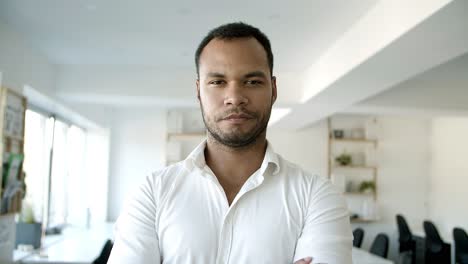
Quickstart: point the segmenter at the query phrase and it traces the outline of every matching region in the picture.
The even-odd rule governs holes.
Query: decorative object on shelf
[[[374,193],[376,189],[375,182],[373,181],[364,181],[360,183],[359,188],[359,192],[364,193]]]
[[[355,190],[354,183],[352,181],[348,181],[346,184],[345,190],[347,193],[351,193],[355,192]]]
[[[351,155],[346,153],[343,153],[341,154],[335,158],[335,161],[341,166],[347,166],[351,164],[352,163],[352,159]]]
[[[5,164],[3,172],[3,186],[6,187],[10,184],[19,179],[19,174],[23,160],[23,154],[15,154],[11,153],[13,154],[5,155],[5,157],[9,161]]]
[[[333,137],[337,139],[341,139],[344,138],[344,131],[341,129],[337,129],[333,130]]]

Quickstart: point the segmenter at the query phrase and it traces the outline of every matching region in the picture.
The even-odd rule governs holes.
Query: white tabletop
[[[54,243],[50,243],[47,248],[42,249],[42,256],[37,252],[25,258],[21,259],[20,263],[27,264],[50,263],[58,263],[89,264],[98,256],[106,240],[113,238],[113,224],[108,223],[101,226],[92,228],[87,230],[83,229],[72,228],[65,230],[61,240],[54,239]],[[394,262],[377,256],[358,248],[353,248],[352,254],[353,258],[353,264],[393,264]]]
[[[20,263],[27,264],[50,263],[59,263],[88,264],[94,261],[94,260],[100,253],[107,239],[113,239],[113,224],[109,223],[89,229],[71,228],[65,230],[60,241],[52,244],[47,247],[42,249],[40,253],[36,252],[28,257],[21,259]]]
[[[353,247],[352,253],[353,259],[353,264],[394,264],[394,262],[390,260],[382,258],[378,256],[372,254],[362,249]]]

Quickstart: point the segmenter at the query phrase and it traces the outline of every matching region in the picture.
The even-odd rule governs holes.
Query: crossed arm
[[[352,264],[352,234],[347,206],[346,202],[342,194],[327,180],[319,177],[315,177],[309,191],[311,195],[305,218],[302,232],[297,242],[294,258],[295,264],[310,264],[303,258],[312,257],[314,263],[343,264]]]
[[[302,232],[297,242],[293,260],[294,264],[310,264],[317,263],[340,264],[352,264],[352,235],[346,203],[341,194],[326,180],[316,177],[310,191],[311,195]],[[151,187],[141,189],[137,199],[127,206],[117,223],[115,243],[108,263],[114,264],[127,263],[138,263],[145,264],[162,262],[159,250],[159,239],[153,223],[155,208]]]

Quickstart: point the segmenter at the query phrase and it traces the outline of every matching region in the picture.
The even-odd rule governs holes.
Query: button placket
[[[218,249],[217,263],[221,264],[227,264],[229,261],[230,253],[232,245],[233,237],[233,224],[234,220],[232,215],[234,211],[231,206],[231,208],[227,214],[223,222],[221,231],[220,233]]]
[[[220,232],[218,240],[218,247],[216,261],[217,264],[228,264],[233,241],[233,232],[235,217],[235,213],[236,207],[240,198],[248,192],[258,187],[263,181],[263,170],[260,170],[254,173],[244,185],[236,196],[230,207],[228,204],[226,195],[222,187],[214,174],[207,165],[204,172],[209,175],[211,181],[215,184],[222,195],[227,207],[227,210],[222,223]]]

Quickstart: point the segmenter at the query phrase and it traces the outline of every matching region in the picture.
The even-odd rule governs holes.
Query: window
[[[45,223],[47,227],[63,226],[67,224],[84,225],[86,221],[88,202],[83,192],[86,188],[87,180],[83,173],[86,142],[86,132],[79,127],[53,117],[48,117],[40,113],[28,109],[26,112],[25,151],[24,169],[26,173],[27,195],[26,201],[31,204],[37,220]]]
[[[46,214],[47,216],[46,208],[48,197],[48,183],[50,159],[50,152],[52,144],[52,139],[53,119],[34,111],[26,110],[25,131],[25,138],[24,147],[25,157],[23,167],[26,174],[25,182],[27,187],[25,203],[30,205],[33,209],[34,215],[36,221],[43,221]]]

